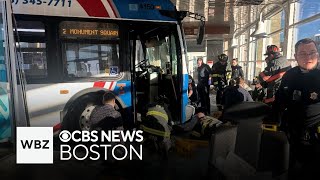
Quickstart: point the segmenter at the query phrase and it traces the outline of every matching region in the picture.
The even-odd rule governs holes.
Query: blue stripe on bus
[[[174,19],[164,16],[162,16],[159,12],[157,8],[161,8],[161,10],[175,10],[175,8],[173,4],[170,0],[152,0],[154,1],[146,0],[113,0],[114,3],[121,17],[121,18],[136,19],[156,20],[171,21],[175,21]]]
[[[187,121],[186,118],[186,107],[188,103],[188,74],[183,74],[183,81],[182,88],[183,86],[182,93],[182,121],[181,119],[182,123],[183,123]]]
[[[131,81],[117,81],[116,84],[115,89],[113,90],[116,94],[117,93],[118,96],[121,100],[123,104],[124,102],[125,107],[123,108],[132,106],[132,100],[131,102],[132,97],[131,92]]]

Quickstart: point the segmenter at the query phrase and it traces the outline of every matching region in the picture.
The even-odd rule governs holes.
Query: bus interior
[[[169,116],[173,122],[180,122],[181,109],[179,105],[181,104],[181,97],[177,94],[181,94],[181,90],[182,76],[180,75],[182,71],[182,62],[178,62],[178,56],[181,57],[181,53],[177,31],[177,25],[172,23],[164,25],[160,23],[150,23],[150,25],[145,26],[139,23],[132,24],[133,31],[130,32],[130,44],[132,48],[131,54],[132,60],[134,62],[132,81],[134,85],[134,91],[137,108],[136,109],[138,113],[145,114],[146,112],[146,104],[166,104],[172,117]]]

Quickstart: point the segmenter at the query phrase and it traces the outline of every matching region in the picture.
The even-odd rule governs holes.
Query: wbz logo
[[[17,127],[17,164],[52,164],[53,162],[53,128],[51,127]]]
[[[26,141],[21,140],[21,144],[23,149],[49,149],[48,142],[49,144],[49,140],[24,140]]]

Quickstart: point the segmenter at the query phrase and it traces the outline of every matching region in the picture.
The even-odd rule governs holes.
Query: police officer
[[[222,101],[222,94],[227,84],[227,69],[226,71],[227,65],[228,57],[226,54],[222,54],[218,56],[218,62],[215,63],[212,67],[212,83],[216,89],[217,91],[216,98],[216,102],[217,106],[220,111],[222,110],[221,99]]]
[[[258,77],[255,77],[253,80],[252,85],[256,86],[255,87],[252,93],[252,97],[254,101],[262,102],[264,100],[265,94],[264,89],[261,85],[258,79]]]
[[[293,165],[299,164],[303,168],[293,169],[291,172],[295,173],[291,177],[296,178],[300,175],[304,176],[317,177],[313,175],[318,175],[320,144],[319,138],[320,112],[320,70],[318,61],[319,59],[319,54],[317,48],[316,42],[311,39],[302,39],[297,42],[295,46],[295,58],[298,64],[298,66],[291,69],[283,76],[281,84],[278,91],[275,96],[275,101],[273,107],[273,111],[278,118],[283,114],[281,123],[288,134],[292,156],[291,162],[293,162],[291,168],[298,167]]]
[[[291,68],[290,62],[284,57],[280,54],[279,49],[276,45],[268,45],[267,48],[265,55],[267,56],[266,60],[267,66],[264,71],[259,74],[259,80],[262,86],[267,89],[266,97],[264,100],[264,102],[271,105],[274,100],[274,96],[280,85],[282,77],[285,73],[287,70]]]
[[[232,69],[231,79],[235,80],[236,79],[239,77],[244,78],[244,74],[241,66],[238,65],[238,59],[234,58],[233,60],[232,58],[231,65],[231,71]]]
[[[198,96],[200,100],[201,104],[201,107],[204,113],[209,114],[210,112],[210,105],[209,92],[210,88],[209,81],[209,77],[211,73],[211,69],[210,68],[207,64],[203,63],[203,59],[202,58],[198,58],[197,60],[198,70],[198,82],[197,86]]]

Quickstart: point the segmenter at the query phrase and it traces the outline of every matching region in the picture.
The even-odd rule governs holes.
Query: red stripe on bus
[[[114,81],[112,81],[110,87],[109,85],[109,90],[112,90],[112,88]]]
[[[116,17],[118,17],[118,14],[116,10],[115,9],[113,1],[112,3],[111,0],[107,0],[109,5],[110,5],[111,8]]]
[[[106,82],[102,81],[98,81],[94,82],[93,88],[94,87],[99,88],[103,88],[105,86]]]
[[[79,3],[83,8],[89,16],[98,17],[110,17],[101,0],[93,0],[87,1],[89,0],[77,0]]]
[[[53,132],[55,132],[61,129],[61,124],[59,123],[54,126],[53,127]]]

